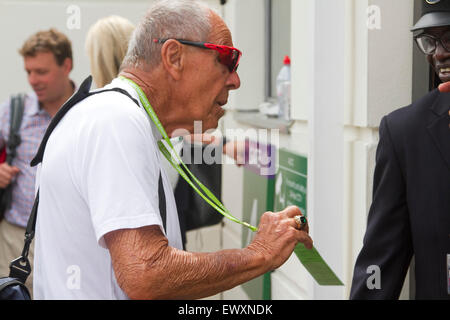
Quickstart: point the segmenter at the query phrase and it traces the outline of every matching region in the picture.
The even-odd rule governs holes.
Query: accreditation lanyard
[[[177,152],[175,150],[172,143],[163,126],[159,120],[151,105],[142,89],[133,81],[122,76],[118,77],[130,84],[136,91],[144,108],[162,136],[163,140],[157,142],[160,150],[172,166],[189,185],[209,204],[216,210],[224,216],[232,221],[242,225],[256,232],[257,228],[232,216],[222,203],[215,197],[213,193],[198,180],[187,167],[181,159]],[[193,181],[199,186],[202,191],[195,185]]]

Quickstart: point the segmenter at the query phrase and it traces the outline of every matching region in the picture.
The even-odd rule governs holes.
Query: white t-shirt
[[[163,226],[159,210],[158,183],[161,170],[166,200],[167,224],[167,237],[171,246],[182,250],[182,242],[175,200],[167,175],[161,164],[161,158],[151,123],[143,108],[136,105],[129,97],[117,92],[106,92],[87,98],[71,109],[54,130],[47,144],[43,160],[38,172],[36,185],[40,188],[40,200],[38,210],[35,243],[34,272],[34,299],[127,299],[126,295],[117,284],[110,255],[102,237],[109,232],[120,229],[130,229],[153,225]],[[139,102],[139,97],[133,88],[123,80],[116,79],[106,88],[121,87]]]

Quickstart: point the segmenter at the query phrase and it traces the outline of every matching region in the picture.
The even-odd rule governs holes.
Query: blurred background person
[[[73,68],[73,62],[71,41],[62,33],[55,29],[44,31],[39,31],[28,38],[19,51],[23,59],[28,81],[33,90],[25,95],[22,123],[19,133],[21,137],[21,143],[16,150],[16,154],[11,167],[6,163],[0,164],[0,188],[12,187],[12,199],[10,207],[4,213],[4,218],[0,223],[0,275],[5,276],[9,274],[9,263],[21,255],[24,243],[25,230],[34,200],[36,168],[30,167],[30,163],[38,148],[46,129],[52,118],[63,104],[73,93],[76,85],[70,80],[69,76]],[[10,100],[0,105],[0,149],[6,145],[9,138],[10,114]],[[32,275],[31,274],[25,284],[32,293]],[[30,264],[33,264],[34,245],[30,249],[29,258]]]
[[[89,29],[86,40],[86,49],[90,62],[90,67],[93,80],[97,87],[100,88],[110,83],[118,75],[121,63],[127,52],[129,40],[135,28],[133,24],[128,20],[122,17],[115,15],[100,19]]]

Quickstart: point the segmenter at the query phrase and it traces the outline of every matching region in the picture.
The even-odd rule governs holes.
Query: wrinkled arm
[[[210,296],[232,288],[278,267],[286,261],[299,241],[303,242],[308,248],[312,248],[312,241],[306,232],[296,230],[292,216],[299,213],[292,208],[290,213],[286,214],[287,209],[281,213],[267,213],[262,217],[260,227],[255,239],[247,248],[241,249],[224,250],[212,253],[191,253],[179,250],[169,246],[168,241],[158,226],[150,226],[137,229],[119,230],[111,232],[105,235],[106,244],[110,252],[115,273],[118,284],[131,299],[196,299]]]
[[[131,230],[120,230],[109,234],[105,239],[113,260],[113,265],[118,283],[131,299],[195,299],[210,296],[219,292],[229,289],[266,271],[266,267],[263,261],[263,257],[248,249],[238,250],[225,250],[218,253],[191,253],[179,250],[169,246],[167,240],[157,225],[143,228]]]

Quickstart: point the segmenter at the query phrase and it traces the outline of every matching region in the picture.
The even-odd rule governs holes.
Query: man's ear
[[[73,63],[72,59],[68,58],[64,58],[66,59],[64,60],[62,65],[66,74],[68,75],[72,70],[73,68]]]
[[[175,40],[171,39],[165,42],[162,47],[161,52],[161,57],[163,66],[166,70],[175,80],[179,80],[184,67],[185,51],[182,44]]]

